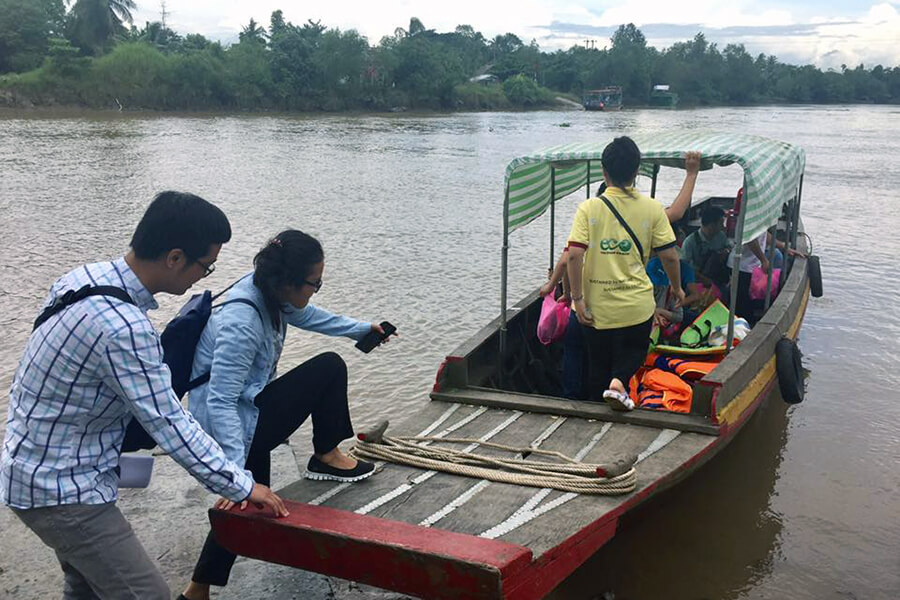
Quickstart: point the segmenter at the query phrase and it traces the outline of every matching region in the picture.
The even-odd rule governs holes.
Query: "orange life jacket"
[[[636,396],[635,401],[640,408],[663,410],[682,413],[689,413],[691,408],[693,391],[690,385],[682,379],[677,374],[659,369],[650,369],[643,374],[636,388],[632,390],[632,397]]]
[[[718,362],[704,361],[694,361],[668,356],[658,356],[653,364],[655,368],[674,373],[688,381],[695,381],[701,379],[712,371],[718,364]]]
[[[639,387],[644,374],[650,369],[651,369],[653,365],[641,366],[636,373],[632,377],[629,382],[629,395],[635,403],[636,407],[640,405],[639,396]]]

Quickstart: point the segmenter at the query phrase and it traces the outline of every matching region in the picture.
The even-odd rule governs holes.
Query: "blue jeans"
[[[583,326],[578,322],[575,310],[570,311],[570,316],[563,342],[563,364],[562,375],[563,397],[578,400],[587,400],[586,371],[587,356],[584,339]]]

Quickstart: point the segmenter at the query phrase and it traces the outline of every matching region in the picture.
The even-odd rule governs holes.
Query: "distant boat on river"
[[[586,91],[583,96],[582,103],[586,110],[599,111],[606,111],[621,110],[623,105],[622,100],[622,90],[621,86],[608,86],[598,89]]]
[[[666,108],[676,108],[678,101],[678,94],[670,90],[670,85],[659,84],[661,85],[654,85],[649,98],[649,104],[651,107]]]

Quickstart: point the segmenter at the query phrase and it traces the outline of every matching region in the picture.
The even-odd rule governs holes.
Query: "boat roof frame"
[[[611,85],[594,89],[586,90],[585,89],[584,94],[605,93],[618,93],[622,94],[623,90],[622,86],[615,85]]]

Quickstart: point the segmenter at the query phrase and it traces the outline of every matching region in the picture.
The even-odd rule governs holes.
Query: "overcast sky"
[[[719,0],[454,0],[448,3],[419,0],[328,0],[321,2],[281,0],[165,0],[169,26],[181,33],[199,33],[226,43],[236,41],[238,30],[252,18],[267,27],[272,10],[282,9],[287,20],[297,24],[316,19],[326,26],[360,31],[373,45],[399,27],[407,28],[410,17],[418,17],[426,27],[441,32],[453,30],[457,24],[469,24],[489,38],[510,31],[529,43],[534,38],[544,51],[565,49],[590,39],[599,47],[607,45],[617,25],[632,22],[639,26],[651,45],[662,49],[677,41],[691,39],[699,30],[722,48],[728,43],[743,43],[751,53],[775,54],[781,61],[798,64],[812,63],[822,68],[839,68],[841,64],[900,66],[900,0]],[[136,0],[135,25],[160,18],[162,0]]]

